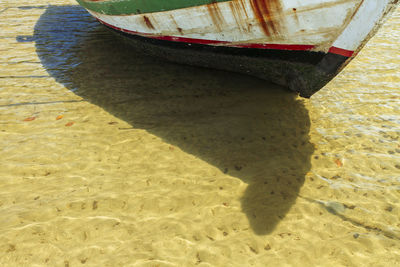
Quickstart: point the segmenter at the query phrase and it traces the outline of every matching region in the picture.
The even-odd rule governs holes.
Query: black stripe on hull
[[[331,53],[327,53],[310,51],[301,51],[247,48],[240,48],[189,43],[178,42],[154,39],[126,33],[107,27],[121,36],[137,49],[147,54],[169,60],[175,62],[242,73],[258,77],[275,83],[287,87],[291,90],[297,92],[303,97],[309,98],[333,78],[345,65],[349,58],[344,56]]]

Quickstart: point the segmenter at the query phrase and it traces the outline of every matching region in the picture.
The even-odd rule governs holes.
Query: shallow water
[[[62,266],[92,265],[97,266],[248,266],[318,265],[329,266],[394,266],[400,263],[400,88],[400,8],[394,14],[354,61],[335,79],[310,100],[301,99],[281,88],[247,76],[173,64],[140,55],[101,26],[73,1],[53,1],[49,7],[46,1],[11,1],[0,2],[0,176],[2,180],[0,187],[0,265],[9,266],[41,265]]]

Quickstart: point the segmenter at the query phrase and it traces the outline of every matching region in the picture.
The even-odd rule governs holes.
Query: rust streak
[[[176,27],[180,27],[179,26],[176,21],[174,17],[175,16],[169,15],[171,19],[175,25]]]
[[[350,21],[351,21],[357,13],[364,1],[365,0],[361,0],[359,4],[356,8],[356,9],[350,18],[349,22]]]
[[[337,0],[333,2],[320,3],[307,5],[306,7],[297,8],[297,12],[300,13],[316,10],[325,8],[329,8],[335,6],[349,3],[350,2],[356,2],[360,0]],[[361,0],[362,2],[365,0]]]
[[[251,0],[252,9],[264,32],[267,36],[276,35],[279,33],[280,24],[276,17],[282,16],[282,6],[280,0]]]
[[[248,18],[248,14],[246,8],[245,1],[247,0],[237,0],[239,1],[241,6],[242,6],[242,10],[243,10],[246,17],[247,18]]]
[[[347,18],[346,18],[344,23],[339,31],[338,30],[334,39],[341,35],[348,25],[353,19],[354,17],[358,12],[364,2],[364,0],[360,0],[360,1],[353,11],[347,15]]]
[[[297,8],[292,8],[295,19],[297,23],[299,23],[299,19],[297,13]]]
[[[228,3],[231,10],[233,16],[236,22],[236,23],[241,30],[245,30],[246,28],[249,32],[249,28],[247,24],[248,17],[247,12],[244,5],[243,0],[235,0]]]
[[[179,26],[174,17],[175,16],[170,15],[170,17],[176,28],[179,32],[182,36],[183,34],[183,29],[180,27]]]
[[[151,29],[155,29],[155,28],[148,17],[147,16],[143,16],[143,19],[147,27]]]
[[[235,3],[237,1],[231,1],[233,2],[229,2],[229,6],[232,12],[234,18],[236,22],[236,23],[240,28],[241,30],[241,19],[240,14],[237,10]]]
[[[217,28],[220,32],[221,31],[221,27],[220,27],[224,22],[223,16],[218,6],[218,3],[214,2],[212,3],[207,5],[207,8],[213,23]]]

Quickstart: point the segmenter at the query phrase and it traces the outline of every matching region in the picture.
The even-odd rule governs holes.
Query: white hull
[[[245,44],[279,44],[312,45],[314,51],[322,51],[327,52],[333,47],[349,51],[356,51],[363,44],[375,27],[380,26],[384,14],[389,11],[391,0],[280,0],[280,4],[271,7],[271,15],[266,24],[260,23],[259,18],[254,10],[253,2],[240,0],[216,3],[210,5],[193,7],[153,13],[134,15],[108,15],[88,10],[92,15],[101,21],[116,28],[148,37],[167,36],[176,37],[177,42],[181,38],[185,38],[224,42],[223,45],[238,46]]]
[[[362,48],[382,24],[387,14],[396,7],[398,0],[225,0],[217,0],[211,4],[202,0],[187,0],[168,2],[157,0],[147,0],[149,4],[153,4],[159,8],[149,9],[145,12],[135,8],[143,2],[131,0],[78,0],[82,5],[87,7],[89,12],[102,23],[132,40],[133,44],[147,53],[183,63],[247,73],[288,87],[306,97],[311,96],[333,78]],[[183,8],[170,5],[177,5],[190,5]],[[147,4],[140,7],[147,9]],[[125,15],[124,10],[130,11]]]

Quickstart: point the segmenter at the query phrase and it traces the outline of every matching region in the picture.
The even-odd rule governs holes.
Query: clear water
[[[86,265],[95,266],[277,266],[290,265],[313,266],[397,266],[400,261],[400,88],[400,9],[396,11],[386,24],[351,64],[335,79],[310,100],[302,99],[276,86],[254,78],[231,73],[173,64],[141,55],[102,27],[73,1],[57,1],[48,6],[46,1],[6,1],[0,3],[0,210],[0,266],[30,266],[35,265],[68,266]]]

